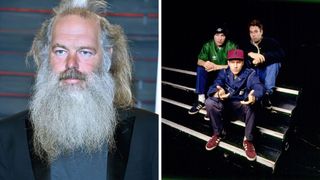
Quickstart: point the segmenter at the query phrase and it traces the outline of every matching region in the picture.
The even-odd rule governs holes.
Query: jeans
[[[260,79],[260,80],[264,85],[266,89],[266,94],[267,92],[270,96],[273,92],[274,87],[275,89],[276,83],[276,79],[278,75],[281,65],[281,63],[273,63],[275,64],[271,64],[263,68],[257,68],[256,71]]]
[[[214,72],[207,72],[204,67],[200,66],[198,66],[197,69],[196,86],[196,94],[206,94],[207,91],[209,86],[210,85],[212,84],[214,79],[217,74],[214,70]],[[209,84],[208,82],[209,80]]]

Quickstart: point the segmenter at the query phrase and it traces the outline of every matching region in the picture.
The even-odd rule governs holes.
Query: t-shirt
[[[77,150],[73,152],[66,154],[60,156],[49,165],[44,165],[45,162],[40,162],[39,167],[34,167],[35,172],[35,178],[38,179],[63,180],[90,180],[88,179],[97,180],[106,180],[107,174],[107,159],[108,151],[105,145],[102,149],[96,152],[88,153],[82,150]]]
[[[97,180],[105,180],[107,176],[107,148],[103,148],[106,150],[91,153],[91,154],[82,151],[78,151],[71,153],[67,155],[63,155],[53,162],[51,166],[50,171],[51,180],[90,180],[88,179]]]
[[[226,65],[227,63],[227,52],[232,49],[236,49],[236,44],[228,40],[223,47],[219,48],[215,45],[214,40],[212,40],[204,44],[198,56],[198,59],[200,59],[204,61],[210,61],[216,64],[221,65]]]

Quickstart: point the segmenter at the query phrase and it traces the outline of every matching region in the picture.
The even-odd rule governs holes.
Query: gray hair
[[[127,42],[127,39],[122,28],[118,25],[111,24],[102,14],[106,12],[107,4],[104,0],[62,0],[59,6],[53,9],[54,13],[53,17],[45,21],[35,37],[31,48],[27,57],[32,57],[37,67],[37,72],[43,62],[49,60],[49,54],[51,45],[52,31],[55,21],[59,16],[74,15],[78,15],[84,18],[91,18],[99,23],[101,29],[100,34],[100,41],[103,51],[103,62],[101,68],[105,68],[109,70],[115,82],[115,93],[114,104],[118,107],[129,107],[133,105],[133,97],[131,89],[132,77],[132,60]],[[105,57],[111,55],[111,62],[107,62]],[[112,48],[112,54],[109,53],[110,48]]]

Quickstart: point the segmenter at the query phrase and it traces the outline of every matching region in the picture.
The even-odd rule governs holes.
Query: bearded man
[[[6,119],[0,121],[0,179],[26,180],[31,179],[57,179],[61,180],[80,179],[158,179],[158,118],[156,114],[133,108],[133,99],[131,89],[131,63],[126,40],[121,27],[109,23],[101,14],[105,13],[106,3],[100,0],[64,0],[54,11],[54,17],[44,22],[39,32],[34,39],[29,55],[33,57],[38,68],[34,90],[29,109]]]

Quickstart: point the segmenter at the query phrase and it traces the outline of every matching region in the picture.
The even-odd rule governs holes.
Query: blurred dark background
[[[320,29],[318,17],[320,17],[320,1],[282,1],[250,0],[234,1],[229,0],[219,1],[199,0],[195,2],[179,4],[171,4],[167,1],[162,2],[162,66],[173,67],[193,71],[196,69],[197,56],[205,42],[212,38],[214,29],[217,24],[226,23],[230,31],[230,39],[239,44],[245,41],[249,41],[249,35],[247,25],[250,20],[254,18],[260,19],[264,25],[264,36],[268,36],[276,38],[285,50],[287,56],[282,65],[278,79],[278,85],[280,86],[303,89],[299,102],[298,124],[297,129],[313,143],[319,148],[320,146],[320,133],[319,129],[320,120],[319,116],[320,108],[318,77],[319,70],[318,66],[320,58],[318,55],[320,52]]]

